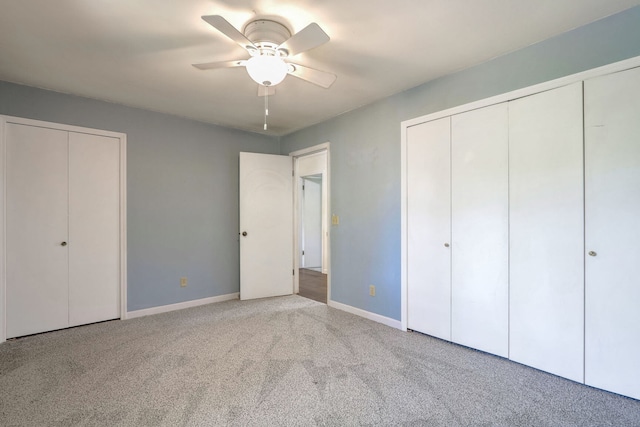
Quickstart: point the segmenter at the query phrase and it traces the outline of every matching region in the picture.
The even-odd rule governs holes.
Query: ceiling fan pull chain
[[[268,87],[266,87],[267,89],[265,95],[265,105],[264,124],[264,129],[266,132],[267,128],[267,124],[268,108]]]

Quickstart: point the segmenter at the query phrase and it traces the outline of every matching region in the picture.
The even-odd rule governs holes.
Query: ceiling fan
[[[251,58],[228,61],[193,64],[195,68],[202,70],[236,67],[246,67],[248,74],[259,86],[258,94],[262,96],[275,94],[274,86],[280,83],[288,74],[324,88],[329,88],[336,79],[336,75],[331,73],[314,69],[288,61],[291,57],[319,46],[329,41],[329,37],[316,23],[312,23],[294,35],[281,23],[266,19],[258,19],[250,22],[244,27],[244,32],[240,32],[221,16],[217,15],[202,16],[202,19],[247,50]]]

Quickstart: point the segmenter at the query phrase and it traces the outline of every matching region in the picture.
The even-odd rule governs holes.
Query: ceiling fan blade
[[[328,35],[321,29],[319,25],[315,23],[311,23],[306,27],[281,44],[278,48],[280,50],[286,50],[289,56],[293,56],[321,45],[329,41],[330,39]]]
[[[274,86],[264,86],[259,84],[258,87],[258,96],[261,97],[268,96],[266,95],[271,96],[275,95],[276,91],[276,90]]]
[[[318,70],[303,66],[297,64],[289,63],[289,65],[293,66],[293,70],[289,72],[289,74],[309,82],[317,85],[326,89],[330,87],[334,83],[337,78],[335,74],[328,72]]]
[[[245,66],[247,61],[245,60],[237,60],[233,61],[229,61],[215,62],[196,64],[192,64],[192,66],[201,70],[207,70],[223,68],[229,68],[236,67]]]
[[[202,19],[247,50],[253,50],[257,49],[255,45],[238,30],[233,26],[225,19],[219,15],[209,15],[207,16],[202,16]]]

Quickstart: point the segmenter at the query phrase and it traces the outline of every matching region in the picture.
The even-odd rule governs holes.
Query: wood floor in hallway
[[[327,303],[327,275],[325,274],[308,269],[300,268],[299,271],[299,295],[322,303]]]

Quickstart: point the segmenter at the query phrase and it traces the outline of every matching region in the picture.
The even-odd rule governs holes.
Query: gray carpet
[[[126,426],[293,425],[348,426],[352,425],[509,426],[640,426],[640,402],[588,387],[493,356],[414,333],[406,333],[331,308],[301,297],[294,296],[244,302],[231,301],[138,319],[108,322],[28,337],[0,345],[0,426]]]

